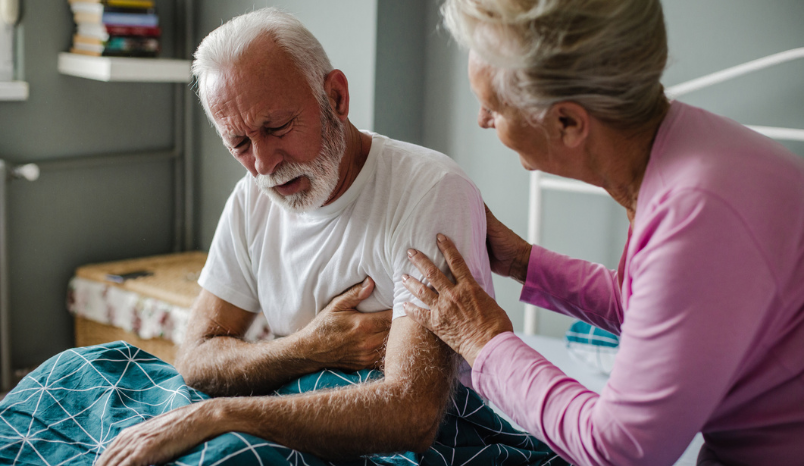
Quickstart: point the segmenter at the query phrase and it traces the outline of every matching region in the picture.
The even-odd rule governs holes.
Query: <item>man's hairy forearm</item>
[[[429,448],[437,432],[454,378],[454,358],[451,350],[427,330],[404,318],[406,330],[393,332],[388,344],[386,374],[383,380],[331,390],[279,397],[227,398],[212,400],[209,406],[212,421],[220,424],[222,431],[237,431],[249,433],[293,448],[328,458],[347,458],[365,454],[408,450],[423,451]]]
[[[373,367],[381,360],[390,322],[391,311],[364,314],[353,309],[359,302],[369,296],[373,289],[373,281],[354,286],[336,298],[304,328],[286,337],[268,342],[247,343],[242,339],[256,315],[222,300],[206,290],[202,291],[193,308],[185,338],[176,360],[176,366],[189,385],[215,396],[267,395],[285,383],[300,376],[326,368],[340,368],[351,370]]]
[[[176,362],[176,367],[183,376],[187,384],[212,396],[244,396],[268,394],[285,383],[302,375],[320,370],[319,366],[312,360],[304,357],[303,342],[298,336],[291,335],[285,338],[257,343],[250,343],[234,337],[220,336],[205,338],[183,344]]]

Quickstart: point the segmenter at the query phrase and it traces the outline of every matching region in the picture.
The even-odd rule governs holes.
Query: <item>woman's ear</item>
[[[331,107],[340,120],[344,121],[348,118],[349,110],[349,95],[348,82],[346,76],[342,71],[335,69],[326,75],[324,85],[324,90],[329,100]]]
[[[555,103],[548,112],[548,117],[552,126],[553,134],[557,134],[565,146],[569,148],[576,148],[582,144],[588,136],[590,124],[590,116],[587,110],[579,104],[568,101]]]

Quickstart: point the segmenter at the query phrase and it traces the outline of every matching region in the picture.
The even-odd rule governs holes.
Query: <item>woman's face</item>
[[[534,126],[521,111],[501,101],[494,90],[492,83],[492,75],[490,67],[479,60],[474,53],[470,52],[468,71],[471,86],[480,103],[480,109],[478,117],[478,124],[483,128],[494,128],[500,141],[505,145],[518,153],[523,167],[529,170],[539,170],[550,171],[549,167],[555,162],[551,160],[549,141],[546,129],[538,126]]]

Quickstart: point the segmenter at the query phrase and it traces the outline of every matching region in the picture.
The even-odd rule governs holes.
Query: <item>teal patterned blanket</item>
[[[50,359],[29,375],[0,402],[0,464],[22,465],[91,465],[122,429],[176,408],[210,398],[205,394],[190,388],[172,366],[123,341],[108,344],[68,350]],[[388,456],[371,456],[338,465],[545,465],[558,466],[568,464],[535,438],[514,429],[488,407],[475,392],[461,386],[454,393],[436,440],[428,452],[421,454],[404,452]],[[250,435],[233,432],[205,442],[170,464],[179,465],[282,465],[331,466],[335,464]],[[329,370],[303,377],[278,390],[278,396],[363,382],[383,376],[378,370],[349,373]]]

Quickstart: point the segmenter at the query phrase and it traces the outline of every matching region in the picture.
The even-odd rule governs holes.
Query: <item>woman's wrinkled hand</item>
[[[409,259],[420,271],[433,288],[429,288],[419,281],[407,275],[403,275],[402,279],[405,287],[431,309],[424,309],[407,302],[403,307],[408,316],[431,331],[454,350],[461,355],[472,365],[485,344],[500,333],[513,330],[511,322],[504,310],[477,284],[462,257],[450,239],[439,233],[437,243],[455,279],[455,284],[436,267],[430,259],[420,252],[412,249],[408,251]]]
[[[493,215],[488,207],[484,203],[487,220],[487,247],[492,272],[504,277],[510,277],[521,283],[525,282],[532,246],[503,224]]]

